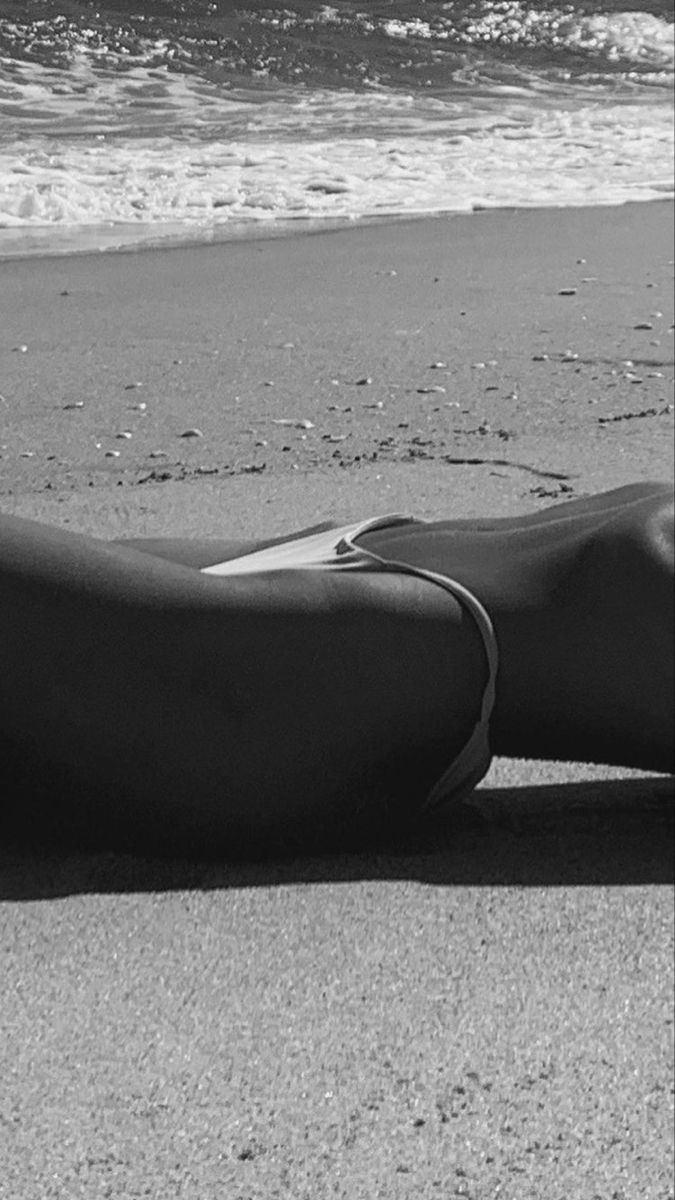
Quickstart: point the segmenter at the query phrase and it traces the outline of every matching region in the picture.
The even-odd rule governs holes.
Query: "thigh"
[[[388,812],[413,811],[469,735],[478,710],[484,671],[484,655],[476,629],[442,588],[411,577],[289,572],[252,578],[220,579],[130,549],[8,518],[0,520],[0,616],[5,634],[0,700],[5,755],[16,772],[14,815],[102,845],[239,852],[313,844],[334,845],[380,818],[382,803]]]

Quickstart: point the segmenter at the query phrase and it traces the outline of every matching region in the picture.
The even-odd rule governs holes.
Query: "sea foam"
[[[218,40],[206,24],[189,37],[160,30],[155,37],[113,25],[103,9],[98,24],[85,25],[61,16],[21,26],[0,19],[0,46],[13,52],[0,57],[0,254],[62,247],[67,230],[74,246],[181,237],[237,236],[254,227],[463,211],[494,207],[606,204],[672,195],[673,122],[669,88],[673,57],[672,24],[651,12],[593,13],[525,5],[521,0],[480,0],[470,4],[397,4],[390,10],[336,8],[261,10],[255,17],[238,11],[238,35]],[[324,49],[318,29],[332,50],[340,86],[320,86],[312,79]],[[363,86],[346,86],[357,57]],[[297,60],[298,82],[288,81]],[[227,64],[239,54],[234,75]]]

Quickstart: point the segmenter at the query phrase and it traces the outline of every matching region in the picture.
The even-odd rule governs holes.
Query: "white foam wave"
[[[205,141],[122,137],[49,141],[29,137],[0,149],[0,227],[9,230],[121,224],[154,227],[164,224],[197,233],[220,227],[303,218],[346,219],[368,216],[469,210],[478,207],[596,204],[646,199],[672,192],[672,122],[664,106],[643,104],[587,106],[566,111],[520,111],[515,104],[501,113],[447,121],[430,132],[424,121],[416,131],[412,111],[408,128],[393,136],[385,122],[376,137],[294,138],[264,137]]]
[[[380,20],[379,27],[388,36],[399,39],[451,40],[474,46],[489,44],[563,49],[604,56],[609,62],[622,60],[664,68],[673,67],[674,55],[673,25],[656,15],[637,11],[602,14],[576,14],[569,10],[532,9],[519,0],[504,0],[487,7],[484,12],[466,24],[458,27],[449,21],[427,21],[420,18]],[[376,23],[369,21],[373,29],[378,27]]]

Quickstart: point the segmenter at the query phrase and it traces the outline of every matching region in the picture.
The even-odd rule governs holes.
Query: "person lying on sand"
[[[673,507],[669,485],[640,483],[519,517],[431,522],[389,516],[339,529],[325,526],[264,543],[164,540],[106,542],[8,516],[0,517],[0,611],[3,634],[0,703],[5,819],[35,837],[58,835],[101,846],[177,853],[254,854],[353,846],[419,819],[420,814],[464,797],[488,769],[490,754],[600,762],[667,772],[673,769]]]

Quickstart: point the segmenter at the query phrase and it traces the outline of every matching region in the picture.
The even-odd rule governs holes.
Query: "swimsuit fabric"
[[[203,569],[204,574],[227,576],[291,569],[348,570],[404,573],[427,579],[452,594],[470,612],[482,636],[488,668],[488,677],[475,727],[468,741],[432,789],[422,810],[429,811],[467,796],[487,772],[491,759],[489,743],[489,722],[494,704],[498,654],[495,633],[489,615],[478,599],[460,583],[440,573],[384,558],[358,544],[359,537],[374,530],[421,523],[405,516],[389,515],[326,530],[304,533],[275,545]]]

